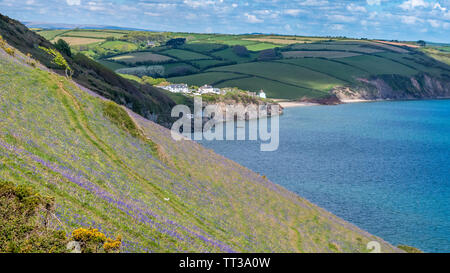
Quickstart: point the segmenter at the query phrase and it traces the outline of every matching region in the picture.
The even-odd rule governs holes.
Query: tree
[[[62,53],[69,57],[72,57],[71,49],[68,43],[62,39],[59,39],[54,45],[57,50]]]
[[[417,41],[417,44],[420,46],[425,47],[426,46],[426,42],[422,40],[418,40],[420,41]]]
[[[258,56],[258,60],[261,61],[268,61],[276,59],[280,58],[279,57],[279,53],[274,49],[268,49],[266,50],[260,51]]]
[[[186,43],[186,39],[184,38],[174,38],[176,39],[171,39],[168,41],[166,43],[167,46],[175,47],[184,45]]]
[[[233,51],[237,56],[244,57],[248,57],[250,54],[248,50],[245,46],[237,45],[233,47]]]

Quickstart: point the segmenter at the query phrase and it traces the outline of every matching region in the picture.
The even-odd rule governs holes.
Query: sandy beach
[[[277,101],[277,103],[281,105],[284,108],[301,107],[313,106],[317,106],[320,104],[314,103],[304,102],[286,101]]]

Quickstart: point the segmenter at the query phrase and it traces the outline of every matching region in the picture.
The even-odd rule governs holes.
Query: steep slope
[[[170,110],[176,103],[166,95],[157,89],[149,85],[144,85],[132,82],[121,77],[107,68],[81,54],[71,57],[63,55],[74,72],[73,79],[78,83],[105,97],[128,107],[134,111],[161,124],[167,125],[171,123]],[[52,57],[38,47],[54,48],[52,44],[44,38],[29,29],[19,22],[0,14],[0,35],[11,45],[20,51],[25,54],[31,54],[33,58],[38,60],[47,67],[60,74],[64,74],[63,70],[52,62]]]
[[[367,243],[374,240],[381,242],[383,251],[400,251],[387,243],[338,218],[255,173],[190,141],[174,142],[170,136],[170,131],[86,90],[81,90],[76,84],[54,73],[27,65],[30,60],[19,52],[14,58],[0,49],[0,180],[33,186],[37,191],[56,197],[56,212],[61,229],[68,232],[81,226],[97,228],[109,235],[121,233],[124,238],[124,252],[235,252],[365,252]]]

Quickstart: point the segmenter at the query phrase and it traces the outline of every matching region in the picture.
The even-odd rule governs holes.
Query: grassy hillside
[[[309,252],[367,252],[366,244],[373,240],[381,242],[383,251],[400,251],[388,244],[319,208],[261,176],[190,141],[173,142],[168,130],[110,101],[103,99],[86,89],[81,90],[74,82],[41,68],[28,65],[30,59],[18,51],[14,58],[0,49],[0,158],[0,180],[30,186],[43,194],[55,197],[56,204],[55,213],[60,222],[59,229],[68,232],[80,227],[95,227],[109,236],[122,234],[124,251],[129,252]]]

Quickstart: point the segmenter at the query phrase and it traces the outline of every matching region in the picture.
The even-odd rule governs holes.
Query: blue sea
[[[249,141],[201,141],[203,145],[267,177],[272,181],[279,184],[344,219],[373,234],[378,236],[395,245],[404,244],[416,247],[427,252],[450,252],[450,100],[432,100],[428,101],[402,101],[350,104],[335,106],[321,106],[288,108],[280,119],[280,146],[276,152],[260,152],[260,143]]]

